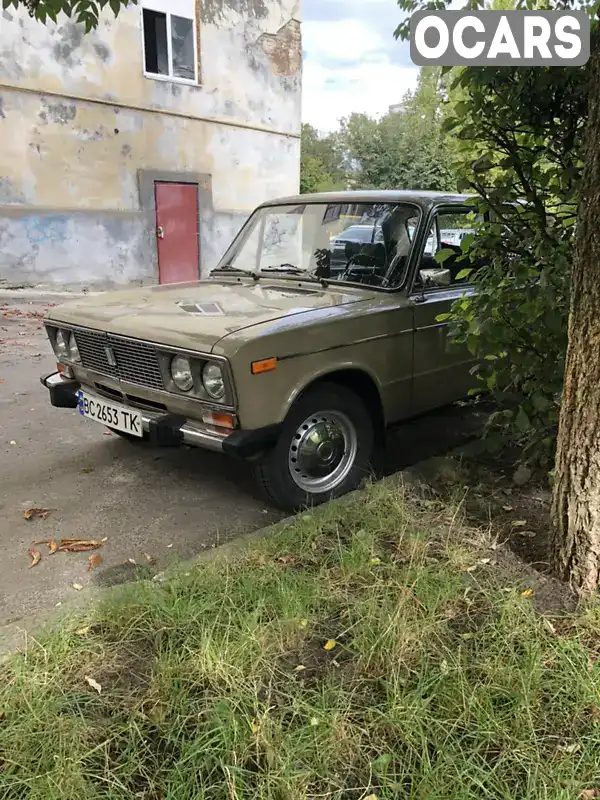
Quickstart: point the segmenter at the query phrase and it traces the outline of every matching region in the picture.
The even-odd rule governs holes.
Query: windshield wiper
[[[317,276],[311,272],[302,269],[290,263],[284,263],[277,266],[266,267],[260,270],[261,273],[277,273],[293,275],[305,277],[313,281],[318,282],[325,288],[329,285],[326,280]]]
[[[230,264],[226,264],[212,270],[210,274],[211,276],[216,273],[225,272],[232,272],[243,275],[247,275],[257,281],[261,277],[256,272],[244,270],[240,268],[234,266]]]
[[[276,266],[261,268],[261,272],[268,272],[272,273],[277,272],[297,275],[302,274],[309,274],[306,271],[292,264],[288,263],[283,263]]]

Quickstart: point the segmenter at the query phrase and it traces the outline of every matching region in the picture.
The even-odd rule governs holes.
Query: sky
[[[303,0],[303,17],[302,28],[304,57],[303,72],[303,120],[323,131],[336,129],[340,118],[353,112],[363,112],[373,115],[386,112],[389,106],[400,101],[405,92],[416,87],[418,68],[411,62],[408,43],[395,40],[392,34],[403,17],[395,0]]]

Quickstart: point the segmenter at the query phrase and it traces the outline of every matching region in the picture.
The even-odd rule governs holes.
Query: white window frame
[[[195,0],[140,0],[140,21],[142,45],[143,69],[144,76],[149,79],[189,85],[199,85],[199,66],[197,33],[196,4]],[[166,14],[167,57],[168,61],[169,75],[164,75],[146,71],[146,59],[144,25],[144,9]],[[192,20],[194,51],[194,80],[173,75],[172,41],[171,34],[171,19],[172,15]]]

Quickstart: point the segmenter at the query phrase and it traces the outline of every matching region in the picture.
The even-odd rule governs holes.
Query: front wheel
[[[353,392],[340,385],[323,383],[310,389],[295,402],[285,419],[277,445],[255,465],[256,476],[270,502],[286,510],[293,511],[306,507],[315,506],[346,493],[357,487],[368,473],[374,440],[373,423],[363,401]]]

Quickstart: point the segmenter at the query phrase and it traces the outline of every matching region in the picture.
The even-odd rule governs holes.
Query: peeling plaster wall
[[[147,79],[143,73],[140,7],[123,9],[117,20],[105,13],[97,31],[85,36],[81,27],[64,18],[45,27],[30,19],[25,11],[0,11],[0,285],[22,283],[108,285],[158,280],[154,212],[141,205],[138,169],[211,175],[212,202],[200,208],[200,242],[202,275],[211,269],[251,210],[266,198],[298,192],[301,80],[300,0],[199,0],[200,86]]]

